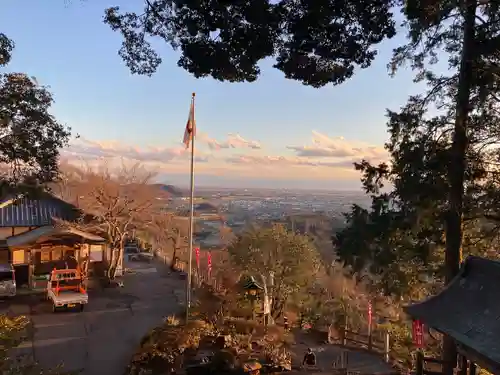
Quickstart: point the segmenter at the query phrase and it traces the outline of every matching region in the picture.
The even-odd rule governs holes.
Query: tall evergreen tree
[[[389,263],[400,260],[401,254],[410,255],[406,264],[418,263],[428,269],[429,262],[441,246],[445,246],[445,281],[449,282],[458,271],[462,255],[463,232],[465,227],[468,234],[488,231],[492,235],[496,226],[488,221],[497,217],[489,211],[496,211],[493,201],[498,195],[498,149],[492,145],[498,144],[498,83],[500,14],[497,1],[468,0],[463,2],[453,1],[428,2],[420,1],[407,1],[403,7],[409,34],[409,43],[396,50],[391,64],[394,69],[408,61],[417,73],[416,81],[425,81],[429,88],[425,95],[412,96],[399,113],[388,112],[391,139],[387,146],[392,158],[391,165],[371,166],[366,160],[356,166],[364,173],[364,185],[367,191],[374,194],[374,211],[365,213],[367,227],[372,228],[376,223],[385,225],[385,230],[374,231],[375,238],[385,238],[383,249],[388,254]],[[390,194],[380,194],[380,183],[385,177],[395,187]],[[435,68],[440,57],[447,59],[449,69],[445,75]],[[445,342],[446,359],[453,361],[455,354],[453,342]],[[351,225],[336,238],[338,245],[347,244]],[[407,245],[402,253],[387,238]],[[475,242],[467,237],[466,244],[471,245]],[[380,200],[385,211],[378,209]],[[349,216],[351,223],[357,221]]]

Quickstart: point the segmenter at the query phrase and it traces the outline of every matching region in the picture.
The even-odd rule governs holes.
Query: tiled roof
[[[63,228],[58,228],[54,226],[50,225],[51,226],[44,226],[7,238],[6,240],[7,246],[12,247],[21,246],[34,243],[42,237],[47,237],[55,235],[74,235],[85,239],[94,242],[99,242],[103,243],[107,240],[99,236],[73,228],[69,227]]]
[[[476,361],[483,367],[496,374],[500,374],[500,301],[498,297],[498,288],[500,284],[500,262],[472,256],[466,259],[459,274],[441,293],[422,302],[408,306],[405,310],[412,318],[420,320],[426,325],[453,338],[462,347],[474,356]]]
[[[78,209],[72,205],[50,195],[46,195],[37,199],[20,198],[13,201],[11,203],[0,206],[0,227],[37,227],[53,224],[53,218],[69,221],[75,221],[79,216]]]

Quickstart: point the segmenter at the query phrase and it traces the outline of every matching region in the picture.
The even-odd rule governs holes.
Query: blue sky
[[[102,22],[104,9],[109,6],[120,5],[132,10],[141,7],[142,0],[29,1],[25,0],[2,0],[0,7],[0,30],[15,40],[16,46],[13,60],[7,70],[25,72],[36,77],[41,84],[50,86],[56,101],[53,111],[59,120],[67,124],[84,139],[68,153],[72,158],[80,153],[85,157],[101,153],[110,157],[120,156],[145,163],[158,170],[167,181],[183,184],[189,167],[185,156],[179,149],[187,117],[191,91],[197,93],[196,114],[199,137],[198,144],[200,181],[211,185],[231,183],[243,185],[252,180],[251,185],[355,188],[359,186],[358,177],[346,163],[348,158],[313,155],[312,148],[317,147],[337,150],[350,148],[363,151],[361,156],[381,157],[382,151],[378,150],[386,140],[385,108],[396,109],[405,102],[409,94],[415,93],[411,72],[402,70],[395,78],[389,78],[386,67],[393,47],[401,43],[401,39],[384,43],[373,67],[357,73],[355,77],[343,85],[315,89],[287,79],[267,61],[262,64],[263,74],[258,82],[233,84],[206,79],[197,80],[176,66],[178,55],[166,46],[160,45],[164,62],[159,71],[151,78],[131,75],[117,54],[121,41],[120,35],[114,33]],[[248,147],[242,139],[259,144],[258,148]],[[356,156],[352,152],[344,155],[351,158]]]

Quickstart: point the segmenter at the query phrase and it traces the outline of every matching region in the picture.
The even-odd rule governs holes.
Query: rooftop
[[[405,311],[413,318],[420,320],[429,327],[453,338],[470,359],[476,362],[482,367],[493,373],[500,373],[500,301],[498,297],[498,285],[500,285],[500,262],[478,257],[468,257],[454,280],[439,294],[421,302],[408,306]]]

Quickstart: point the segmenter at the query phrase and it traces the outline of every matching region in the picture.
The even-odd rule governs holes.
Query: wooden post
[[[471,361],[470,364],[469,371],[469,375],[476,375],[477,369],[476,363],[475,363]]]
[[[343,353],[344,357],[344,368],[346,368],[347,369],[349,365],[349,351],[345,350]]]
[[[252,297],[251,303],[252,313],[252,319],[255,323],[256,319],[256,301],[255,297]]]
[[[390,355],[389,357],[390,351],[390,335],[388,331],[385,331],[384,334],[384,359],[386,363],[389,363],[390,359]]]
[[[419,350],[416,355],[416,375],[423,375],[424,373],[424,354]]]
[[[460,370],[459,374],[462,375],[467,375],[468,371],[468,361],[466,357],[467,356],[461,355],[460,356],[461,361]]]

